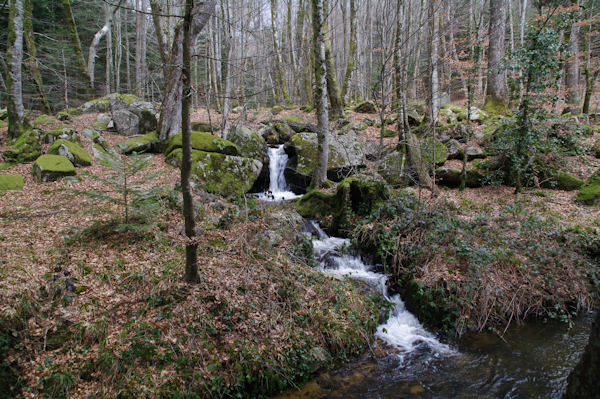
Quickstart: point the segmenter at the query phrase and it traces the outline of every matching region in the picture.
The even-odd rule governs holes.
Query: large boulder
[[[303,192],[310,183],[316,167],[318,150],[318,142],[316,133],[300,133],[293,136],[287,144],[285,148],[290,158],[288,165],[285,171],[285,176],[293,191]],[[329,142],[329,154],[327,175],[329,180],[340,181],[346,177],[358,173],[365,165],[365,159],[357,137],[353,132],[342,136],[331,135]]]
[[[160,142],[158,134],[154,131],[145,135],[132,137],[121,142],[117,145],[121,153],[127,155],[134,153],[151,152],[157,152]]]
[[[76,166],[91,166],[91,157],[87,151],[84,148],[77,144],[63,139],[59,139],[52,144],[48,149],[47,153],[50,154],[63,156],[67,158]]]
[[[309,123],[302,115],[293,114],[289,114],[282,117],[281,120],[287,124],[293,130],[297,133],[308,132],[315,132],[317,128],[314,124]]]
[[[238,155],[238,150],[235,144],[228,140],[202,132],[191,132],[192,149],[202,151],[220,153],[227,155]],[[182,134],[178,133],[169,139],[166,148],[165,153],[167,156],[175,149],[182,147]]]
[[[287,123],[279,121],[273,124],[273,128],[275,132],[276,133],[280,143],[285,143],[289,141],[296,133]]]
[[[395,148],[394,144],[385,143],[382,145],[378,142],[369,141],[364,144],[363,148],[364,150],[364,154],[367,160],[372,161],[376,161],[384,157],[393,152]]]
[[[436,182],[440,185],[450,187],[459,187],[462,179],[462,170],[458,168],[451,168],[444,167],[436,169]],[[465,183],[466,187],[473,188],[480,187],[483,185],[484,177],[482,173],[476,169],[466,169]]]
[[[358,113],[362,113],[373,114],[377,112],[377,109],[374,103],[370,101],[366,101],[361,103],[354,108],[354,111]]]
[[[39,142],[41,131],[37,129],[30,129],[19,137],[12,146],[3,153],[3,158],[6,163],[20,163],[32,161],[38,158],[41,154],[41,146]]]
[[[89,101],[85,103],[79,107],[82,113],[86,114],[87,113],[100,113],[109,112],[110,108],[110,96],[105,97],[96,99]]]
[[[405,154],[395,151],[382,158],[377,165],[377,171],[387,183],[395,187],[406,187],[410,182],[410,166],[407,158]]]
[[[448,150],[446,146],[440,141],[436,139],[427,138],[421,142],[421,152],[424,163],[429,166],[433,165],[440,166],[444,164],[448,159]]]
[[[46,143],[53,143],[57,140],[61,139],[66,140],[73,142],[80,142],[80,138],[78,132],[74,128],[67,126],[63,126],[63,127],[52,130],[45,133],[42,140]]]
[[[18,174],[5,174],[0,176],[0,193],[4,191],[11,190],[21,190],[24,186],[24,180],[22,176]]]
[[[267,144],[264,138],[259,133],[248,128],[242,125],[236,124],[231,127],[224,138],[235,144],[238,149],[240,156],[257,159],[262,161],[266,155],[267,149]]]
[[[33,174],[37,177],[40,182],[46,182],[53,181],[66,176],[72,176],[76,174],[75,167],[66,157],[58,155],[47,154],[39,157],[33,164]]]
[[[600,204],[600,169],[590,177],[580,189],[576,199],[580,202],[587,205],[596,205]]]
[[[192,176],[203,185],[208,192],[219,194],[225,197],[229,197],[246,193],[251,190],[261,171],[263,166],[262,162],[255,159],[194,150],[192,152]],[[182,149],[176,149],[168,155],[167,160],[170,164],[180,166],[182,158]]]
[[[197,122],[192,122],[191,125],[191,130],[194,131],[209,133],[220,130],[220,126],[217,126],[208,122],[199,121]]]
[[[115,95],[110,95],[110,109],[115,128],[118,133],[126,136],[141,135],[157,129],[157,120],[154,114],[154,108],[152,104],[144,101],[134,96],[117,94]]]

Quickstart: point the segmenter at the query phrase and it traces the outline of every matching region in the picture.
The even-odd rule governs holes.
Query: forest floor
[[[164,162],[164,155],[152,155],[152,165],[141,172],[142,178],[162,169],[164,173],[144,183],[144,188],[166,186],[166,194],[157,198],[158,210],[139,219],[144,229],[119,230],[124,209],[75,193],[76,190],[104,190],[104,184],[86,175],[41,184],[31,175],[31,163],[12,166],[5,173],[20,173],[25,179],[24,190],[0,193],[0,318],[3,322],[0,356],[5,355],[0,373],[0,388],[10,397],[20,390],[24,397],[167,397],[183,390],[215,397],[233,396],[240,392],[253,397],[280,391],[310,377],[318,368],[352,357],[367,349],[381,310],[381,298],[370,297],[354,282],[330,278],[314,270],[310,245],[299,233],[301,221],[292,204],[275,205],[261,203],[249,196],[228,201],[199,190],[195,196],[199,227],[200,284],[191,286],[182,282],[185,240],[178,196],[173,186],[179,179],[179,171]],[[600,228],[600,208],[577,205],[574,192],[535,188],[515,197],[512,187],[490,186],[463,191],[442,189],[439,197],[431,200],[428,189],[417,190],[417,195],[431,207],[451,203],[464,220],[485,212],[502,224],[503,208],[518,203],[522,215],[536,215],[553,221],[553,226],[599,235]],[[589,276],[570,270],[565,274],[581,299],[582,309],[592,307],[593,297],[588,286]],[[585,179],[600,167],[600,161],[588,155],[573,160],[575,173]],[[84,170],[91,175],[109,179],[114,170],[95,162]],[[75,117],[72,124],[78,131],[94,122],[96,114]],[[430,268],[430,279],[461,279],[447,270]],[[270,117],[269,112],[249,113],[247,125],[253,126]],[[379,128],[369,127],[361,133],[365,140],[378,141]],[[103,134],[112,146],[123,139],[119,136]],[[365,115],[350,113],[350,122],[360,122]],[[192,119],[208,121],[208,116],[199,110]],[[92,141],[82,137],[83,146],[90,152]],[[314,120],[312,113],[303,115],[309,120]]]

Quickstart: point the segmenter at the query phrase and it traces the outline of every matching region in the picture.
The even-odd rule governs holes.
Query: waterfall
[[[386,300],[392,304],[388,319],[377,328],[376,336],[406,354],[424,346],[437,353],[448,353],[453,352],[448,346],[439,342],[434,335],[425,329],[414,315],[408,311],[399,295],[389,296],[387,289],[387,276],[372,270],[372,266],[365,264],[359,256],[350,253],[350,240],[327,236],[316,222],[312,221],[312,230],[318,232],[319,239],[313,240],[313,245],[315,258],[319,264],[319,268],[325,273],[333,275],[343,276],[364,281],[378,290]]]
[[[270,180],[268,192],[258,194],[259,199],[267,201],[281,201],[294,199],[300,197],[291,191],[285,179],[284,172],[288,161],[288,157],[284,150],[284,144],[276,147],[271,147],[268,149],[269,167],[269,174]]]

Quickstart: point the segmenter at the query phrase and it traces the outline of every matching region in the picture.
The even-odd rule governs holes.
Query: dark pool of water
[[[371,356],[340,369],[322,374],[299,390],[287,392],[280,398],[559,398],[566,385],[566,378],[577,362],[586,344],[593,319],[590,314],[578,318],[571,329],[563,323],[530,323],[509,329],[502,339],[492,333],[481,333],[449,343],[456,351],[452,354],[436,354],[427,349],[418,350],[408,354],[389,354],[377,357]]]

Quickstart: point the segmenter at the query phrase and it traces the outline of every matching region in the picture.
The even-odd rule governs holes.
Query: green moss
[[[20,163],[32,161],[38,158],[41,154],[41,146],[39,142],[40,131],[36,129],[30,129],[18,138],[9,150],[4,151],[3,156],[4,160],[9,163]]]
[[[576,200],[582,203],[588,205],[592,205],[600,203],[600,169],[586,181],[586,182],[580,189],[578,194]]]
[[[271,112],[275,115],[276,115],[284,110],[282,106],[278,105],[276,105],[272,107]]]
[[[7,190],[21,190],[24,186],[24,180],[22,176],[18,174],[6,174],[4,175],[0,175],[0,192]]]
[[[296,201],[296,208],[301,216],[307,218],[320,220],[327,216],[332,215],[336,212],[337,206],[335,193],[325,193],[318,190],[311,190]]]
[[[355,112],[360,113],[367,113],[372,114],[377,112],[377,109],[374,103],[370,101],[366,101],[357,105],[354,109]]]
[[[67,126],[63,126],[63,127],[52,130],[47,132],[43,137],[43,141],[46,143],[52,143],[56,140],[60,138],[74,142],[80,143],[79,135],[75,129],[71,127]]]
[[[447,160],[448,158],[448,152],[447,148],[444,144],[439,141],[429,138],[424,140],[422,144],[422,158],[426,165],[432,165],[434,162],[436,166],[443,165]],[[434,151],[435,153],[435,160],[434,157]]]
[[[72,163],[78,166],[87,166],[91,165],[91,157],[87,151],[84,148],[77,144],[63,139],[58,139],[49,147],[47,153],[49,154],[66,156]]]
[[[41,115],[34,119],[33,124],[35,126],[42,124],[51,123],[53,123],[57,121],[56,118],[53,117],[48,115]]]
[[[385,129],[384,132],[384,137],[389,138],[395,137],[397,136],[397,132],[391,129]]]
[[[580,179],[569,174],[562,172],[558,172],[556,176],[557,188],[561,190],[570,191],[578,190],[583,186],[584,182]]]
[[[238,155],[238,148],[232,142],[206,133],[198,132],[191,132],[192,149],[208,152],[220,153],[228,155]],[[178,133],[169,139],[165,153],[167,155],[176,148],[182,148],[182,134]]]
[[[39,157],[33,164],[33,173],[40,181],[45,182],[52,181],[65,176],[72,176],[76,174],[75,167],[66,157],[57,155],[47,154]]]
[[[512,116],[512,113],[508,107],[507,103],[500,100],[496,100],[487,98],[483,107],[483,111],[485,111],[488,115],[493,116],[501,115],[508,116]]]
[[[145,152],[153,152],[156,147],[160,141],[156,132],[151,132],[145,135],[131,138],[119,143],[118,146],[119,149],[122,154],[130,154],[134,152],[138,153]]]
[[[286,115],[281,118],[284,121],[288,123],[299,124],[306,123],[306,121],[304,119],[297,115],[289,114],[290,115]]]
[[[92,125],[92,126],[94,130],[99,131],[103,131],[107,130],[107,123],[97,122]]]

